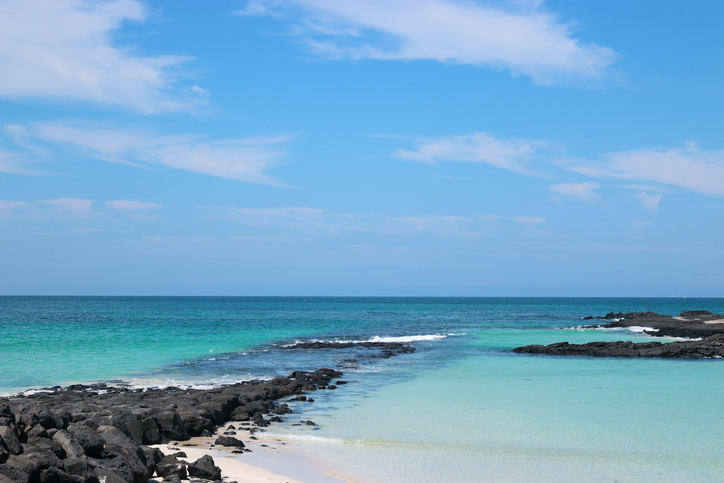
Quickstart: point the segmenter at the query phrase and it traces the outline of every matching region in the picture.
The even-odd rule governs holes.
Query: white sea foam
[[[368,339],[343,339],[339,338],[331,339],[322,339],[296,340],[292,343],[281,346],[284,347],[292,347],[297,344],[304,343],[313,343],[317,342],[322,343],[352,343],[356,344],[368,342],[381,343],[393,343],[391,342],[405,343],[427,341],[435,341],[444,339],[450,336],[461,336],[466,334],[464,333],[447,333],[445,334],[434,334],[422,335],[422,334],[406,336],[373,336]]]
[[[257,376],[252,374],[236,375],[230,376],[225,376],[209,379],[200,380],[194,379],[156,378],[136,378],[131,380],[126,387],[133,389],[145,389],[143,390],[158,388],[176,387],[186,389],[196,389],[201,390],[212,389],[251,380],[271,380],[272,376]]]
[[[341,438],[326,437],[309,435],[299,434],[278,433],[274,432],[267,432],[265,436],[281,438],[284,438],[292,440],[298,440],[312,442],[328,443],[332,443],[336,444],[343,443],[351,440],[348,440]]]

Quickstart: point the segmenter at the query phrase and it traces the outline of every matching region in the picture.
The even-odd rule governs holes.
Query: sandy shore
[[[217,434],[211,437],[197,437],[189,440],[152,445],[168,455],[182,450],[188,456],[178,458],[190,463],[208,454],[213,458],[216,465],[222,469],[223,482],[306,483],[363,483],[364,480],[345,475],[342,469],[331,467],[327,463],[309,456],[307,452],[299,451],[295,447],[299,442],[287,440],[283,438],[268,436],[261,432],[254,433],[255,440],[249,439],[249,435],[236,422],[235,426],[239,431],[235,437],[243,441],[247,449],[252,451],[234,454],[231,448],[215,446],[214,442],[233,422],[217,428]]]

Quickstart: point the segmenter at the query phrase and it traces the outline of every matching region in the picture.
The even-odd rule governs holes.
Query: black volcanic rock
[[[650,312],[615,313],[611,312],[602,317],[585,317],[584,320],[597,320],[611,321],[605,324],[588,326],[592,328],[625,328],[639,326],[651,329],[645,331],[648,335],[693,338],[701,338],[724,333],[724,315],[716,314],[703,310],[692,310],[682,312],[678,317]]]
[[[724,334],[718,334],[702,340],[662,343],[657,341],[638,343],[627,341],[605,342],[594,342],[583,344],[570,344],[566,342],[561,342],[548,345],[529,345],[513,349],[513,352],[525,354],[537,354],[574,356],[607,357],[648,357],[671,358],[724,358]]]
[[[240,440],[236,438],[227,436],[221,436],[215,440],[215,444],[218,445],[228,447],[234,447],[241,448],[245,447],[244,443]]]
[[[188,466],[188,470],[189,476],[211,480],[221,480],[221,469],[215,465],[213,458],[209,455],[205,455],[189,465]]]

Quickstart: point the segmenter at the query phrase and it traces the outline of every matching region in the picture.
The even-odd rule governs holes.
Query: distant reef
[[[534,344],[515,348],[512,352],[528,354],[565,355],[600,357],[647,357],[670,358],[724,358],[724,315],[716,314],[703,310],[684,311],[678,316],[674,316],[649,312],[616,313],[611,312],[601,317],[587,316],[583,320],[596,320],[609,321],[608,323],[585,326],[583,328],[619,328],[642,327],[645,334],[658,337],[666,336],[687,338],[692,340],[663,343],[657,341],[637,343],[627,341],[605,342],[593,342],[585,344],[571,344],[567,342],[554,343],[546,346]]]

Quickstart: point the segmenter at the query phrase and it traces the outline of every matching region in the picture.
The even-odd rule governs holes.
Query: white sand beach
[[[167,455],[182,451],[188,456],[178,458],[187,462],[193,462],[205,455],[210,455],[216,464],[222,471],[223,482],[286,483],[362,483],[364,480],[346,475],[340,469],[331,467],[306,453],[297,451],[298,441],[290,441],[283,438],[268,436],[260,432],[254,434],[255,439],[249,439],[247,431],[239,431],[235,437],[243,441],[246,447],[251,452],[232,453],[232,448],[213,445],[216,438],[223,433],[228,425],[217,428],[217,434],[211,437],[196,437],[187,441],[171,442],[154,446]]]

